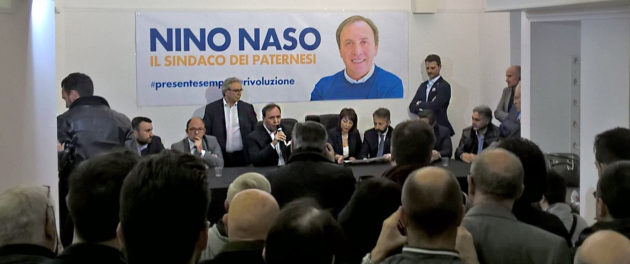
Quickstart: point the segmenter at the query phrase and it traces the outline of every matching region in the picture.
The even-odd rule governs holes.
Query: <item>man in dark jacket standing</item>
[[[272,195],[276,198],[280,207],[296,199],[304,197],[310,197],[317,201],[323,209],[332,209],[331,212],[335,217],[347,203],[354,191],[355,185],[355,179],[350,168],[333,163],[334,155],[326,152],[332,152],[332,148],[327,142],[327,134],[323,124],[311,121],[303,123],[297,123],[293,130],[293,141],[292,145],[293,151],[286,166],[280,167],[267,175],[271,184]]]
[[[131,124],[128,117],[111,109],[107,101],[103,97],[93,95],[93,83],[89,76],[82,73],[71,73],[61,82],[62,90],[62,98],[66,103],[67,111],[57,117],[57,130],[59,165],[59,197],[61,238],[64,245],[68,245],[72,240],[72,225],[68,220],[68,213],[65,201],[65,197],[68,191],[67,179],[69,174],[77,164],[94,156],[117,147],[123,147],[126,139],[130,136]]]

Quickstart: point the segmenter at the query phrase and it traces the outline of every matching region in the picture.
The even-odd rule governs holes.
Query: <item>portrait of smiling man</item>
[[[344,69],[332,75],[321,78],[316,84],[311,94],[311,101],[327,100],[394,98],[403,98],[403,85],[401,79],[395,75],[375,65],[374,60],[378,52],[379,34],[376,25],[368,18],[357,15],[346,18],[337,28],[336,37],[340,55],[345,65]]]

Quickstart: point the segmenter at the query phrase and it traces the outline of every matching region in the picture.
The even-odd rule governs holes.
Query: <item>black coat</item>
[[[272,195],[274,196],[281,207],[286,204],[296,199],[304,197],[312,197],[325,209],[330,209],[332,213],[335,217],[348,202],[354,191],[356,182],[351,169],[331,162],[323,154],[313,151],[306,151],[298,150],[292,154],[287,165],[279,168],[267,174],[267,176],[271,184]]]
[[[216,137],[224,156],[226,152],[226,137],[227,139],[225,113],[224,109],[223,98],[206,105],[203,119],[206,129],[206,134]],[[252,105],[243,101],[237,101],[237,108],[239,120],[240,131],[243,144],[243,150],[247,150],[246,141],[247,136],[255,129],[257,121],[256,114]]]
[[[378,132],[373,128],[368,130],[364,133],[364,137],[362,147],[360,154],[358,158],[373,158],[377,156],[378,152]],[[388,131],[385,137],[384,149],[383,154],[387,154],[391,152],[391,136],[393,133],[394,128],[388,125]]]
[[[428,102],[426,99],[426,89],[429,81],[422,82],[409,106],[409,111],[412,113],[417,114],[421,111],[428,109],[432,110],[434,114],[437,123],[448,128],[451,136],[455,133],[448,119],[447,110],[450,103],[451,91],[450,84],[441,76],[433,85],[429,93]]]
[[[257,126],[255,130],[247,136],[247,152],[249,157],[249,161],[255,166],[278,166],[278,153],[271,145],[272,140],[270,136],[267,132],[262,122],[261,124]],[[288,159],[290,154],[290,147],[286,146],[283,142],[279,142],[285,163]],[[287,137],[286,142],[288,143],[291,139],[289,134],[286,134]],[[282,127],[283,131],[288,131],[281,125],[278,127]]]
[[[471,125],[463,130],[461,138],[457,150],[456,148],[455,157],[456,159],[460,159],[460,156],[464,153],[470,153],[477,154],[478,146],[478,142],[476,134]],[[482,149],[485,149],[493,143],[499,140],[499,130],[496,126],[489,122],[487,129],[484,136],[483,147]]]

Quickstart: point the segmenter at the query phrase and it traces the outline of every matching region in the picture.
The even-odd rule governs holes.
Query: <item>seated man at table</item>
[[[432,110],[427,109],[418,113],[419,119],[430,125],[433,129],[435,137],[435,142],[432,153],[431,162],[438,160],[442,158],[450,158],[452,154],[452,143],[450,133],[450,131],[447,127],[437,124]]]
[[[390,147],[390,140],[394,129],[390,125],[390,111],[385,108],[378,108],[373,114],[374,128],[367,130],[364,134],[364,138],[361,151],[358,158],[369,158],[382,157],[386,160],[391,160]]]
[[[402,186],[410,173],[419,168],[429,165],[431,157],[431,152],[433,148],[435,139],[433,135],[433,129],[427,123],[417,120],[408,120],[397,125],[393,132],[392,141],[392,159],[396,165],[392,168],[384,173],[383,176],[392,180]]]
[[[187,137],[182,140],[182,141],[172,144],[171,149],[177,151],[194,155],[204,160],[209,167],[223,167],[224,164],[221,149],[215,137],[210,135],[205,135],[205,126],[202,119],[198,117],[193,117],[187,121],[186,129]]]
[[[312,197],[325,209],[329,209],[335,217],[347,203],[354,191],[355,185],[355,179],[350,168],[333,163],[331,158],[334,154],[325,152],[332,152],[332,147],[327,142],[327,134],[324,126],[317,122],[307,121],[303,123],[297,123],[293,130],[293,152],[286,166],[281,167],[267,175],[271,185],[271,191],[281,207],[286,204],[296,199],[304,197]]]
[[[499,139],[499,130],[496,126],[492,124],[492,111],[487,105],[481,105],[473,108],[472,121],[472,125],[464,129],[458,146],[455,153],[455,158],[459,159],[467,163],[471,163],[475,158],[479,154],[486,148]]]
[[[291,138],[284,133],[285,129],[281,124],[281,109],[277,104],[271,103],[262,108],[263,120],[262,124],[257,125],[254,131],[247,136],[247,145],[249,157],[254,166],[281,166],[285,164],[288,159],[290,152],[289,143]]]
[[[151,119],[141,116],[139,116],[132,119],[131,125],[132,125],[133,138],[125,140],[125,147],[136,153],[141,156],[144,156],[161,152],[164,148],[160,137],[153,134],[153,128]]]

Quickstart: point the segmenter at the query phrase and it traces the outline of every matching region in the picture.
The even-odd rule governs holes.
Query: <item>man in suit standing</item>
[[[435,143],[432,152],[431,158],[431,162],[438,160],[442,158],[450,158],[453,152],[450,131],[445,127],[436,123],[435,116],[431,110],[426,110],[419,113],[418,115],[421,121],[423,121],[432,127],[434,133],[435,139]]]
[[[499,127],[500,133],[501,138],[505,138],[520,137],[520,130],[521,108],[521,86],[519,81],[514,91],[513,102],[513,106],[509,111],[507,117],[503,119]],[[495,116],[498,120],[497,110],[495,110]]]
[[[570,253],[566,241],[561,237],[534,226],[519,222],[511,212],[514,203],[523,191],[523,168],[518,158],[513,154],[503,149],[498,148],[485,151],[476,158],[471,167],[471,171],[468,177],[468,193],[472,202],[472,207],[465,216],[462,225],[472,234],[475,246],[480,263],[571,263]]]
[[[128,139],[125,143],[126,148],[141,156],[144,156],[161,152],[164,148],[160,137],[153,134],[152,120],[146,117],[140,116],[133,118],[131,123],[132,125],[133,139]]]
[[[521,69],[519,65],[514,65],[509,67],[506,71],[506,79],[507,87],[504,88],[499,102],[494,112],[495,118],[501,122],[507,119],[510,111],[515,107],[515,92],[517,84],[519,84],[520,80],[520,73]]]
[[[281,124],[281,108],[276,104],[272,103],[265,106],[262,110],[263,116],[263,120],[262,124],[258,125],[254,131],[247,136],[246,142],[250,161],[256,166],[283,166],[288,160],[291,149],[287,146],[290,142],[290,136],[284,133],[284,128]]]
[[[491,123],[492,119],[492,110],[487,106],[481,105],[473,108],[472,121],[472,125],[464,129],[458,146],[455,153],[455,158],[459,159],[467,163],[471,163],[475,158],[479,154],[486,148],[499,139],[499,129]]]
[[[409,106],[409,111],[412,113],[417,114],[422,111],[429,109],[433,111],[437,123],[448,128],[451,136],[454,135],[454,131],[448,119],[447,110],[450,102],[451,92],[450,84],[442,78],[440,74],[441,66],[441,60],[439,56],[434,54],[431,54],[426,57],[425,62],[426,69],[429,79],[421,84]]]
[[[194,155],[204,160],[209,167],[223,167],[224,162],[221,150],[219,144],[214,136],[205,135],[205,127],[202,119],[198,117],[193,117],[187,121],[186,132],[188,136],[181,141],[172,144],[171,149],[177,151]]]
[[[245,166],[249,163],[246,151],[247,147],[246,142],[247,135],[254,130],[257,122],[256,114],[252,105],[246,102],[240,100],[243,90],[241,80],[235,77],[230,77],[223,82],[222,87],[223,98],[206,105],[203,119],[206,129],[206,134],[214,136],[217,140],[220,146],[225,162],[225,167]]]
[[[364,134],[364,140],[362,145],[362,149],[359,155],[359,158],[365,158],[384,157],[385,160],[391,160],[390,147],[391,138],[394,128],[390,126],[390,111],[385,108],[378,108],[373,114],[374,128],[367,130]]]

